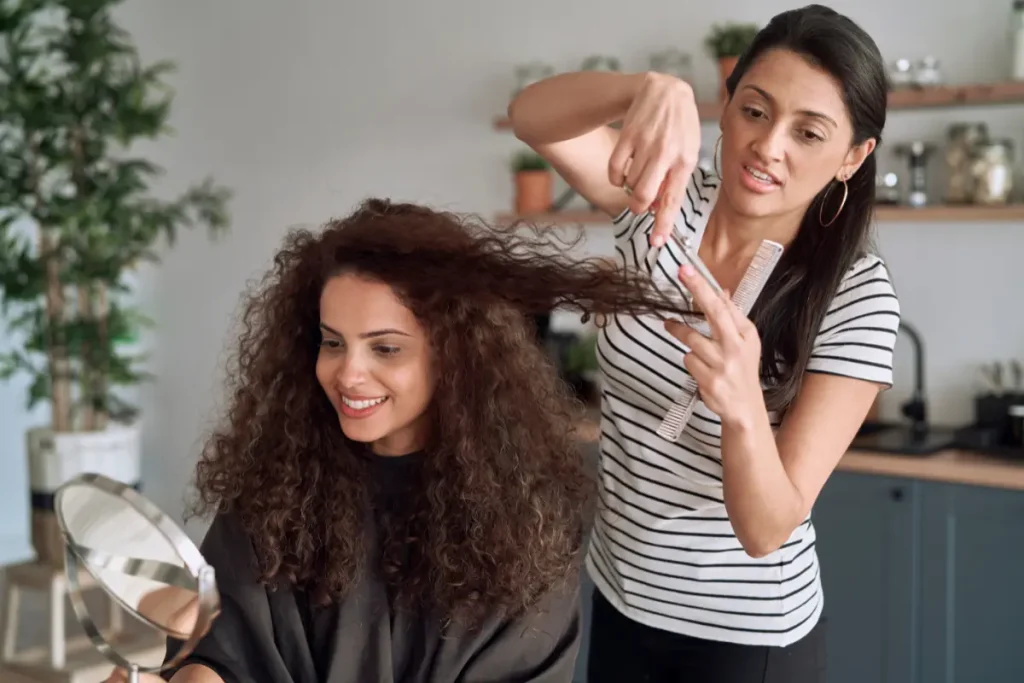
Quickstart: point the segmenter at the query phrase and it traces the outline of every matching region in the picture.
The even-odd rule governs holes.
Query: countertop
[[[865,450],[849,450],[836,468],[841,471],[899,477],[1024,491],[1024,454],[1020,461],[1001,459],[975,452],[959,450],[946,450],[927,456],[882,453]],[[600,426],[597,411],[590,411],[587,418],[579,423],[578,434],[583,442],[596,443],[600,436]]]

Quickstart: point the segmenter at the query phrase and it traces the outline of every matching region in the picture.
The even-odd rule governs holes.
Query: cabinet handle
[[[897,501],[897,502],[903,500],[904,496],[904,491],[902,487],[897,487],[892,489],[890,493],[892,500]]]

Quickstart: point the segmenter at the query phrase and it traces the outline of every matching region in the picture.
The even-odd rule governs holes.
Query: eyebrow
[[[837,122],[829,116],[823,113],[811,110],[801,110],[797,113],[804,115],[825,120],[835,127],[838,128]],[[754,85],[745,85],[744,89],[750,89],[756,92],[770,103],[774,103],[775,99],[766,91]]]
[[[358,336],[363,339],[369,339],[384,336],[390,334],[405,336],[410,336],[409,334],[400,330],[392,328],[386,328],[362,333]],[[342,337],[343,335],[322,322],[318,326],[323,330],[338,337]]]

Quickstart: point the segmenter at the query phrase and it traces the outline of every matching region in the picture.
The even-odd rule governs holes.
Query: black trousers
[[[786,647],[751,646],[694,638],[650,627],[632,620],[622,614],[595,589],[594,594],[588,662],[588,683],[825,683],[825,653],[824,624],[820,621],[810,633],[798,642]]]

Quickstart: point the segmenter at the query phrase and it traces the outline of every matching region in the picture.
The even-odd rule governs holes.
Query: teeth
[[[770,176],[757,170],[750,167],[745,167],[748,172],[754,177],[762,181],[767,182],[774,182],[773,178]]]
[[[383,397],[369,400],[352,400],[343,396],[342,400],[345,405],[356,410],[363,410],[381,403],[385,401],[387,397]]]

